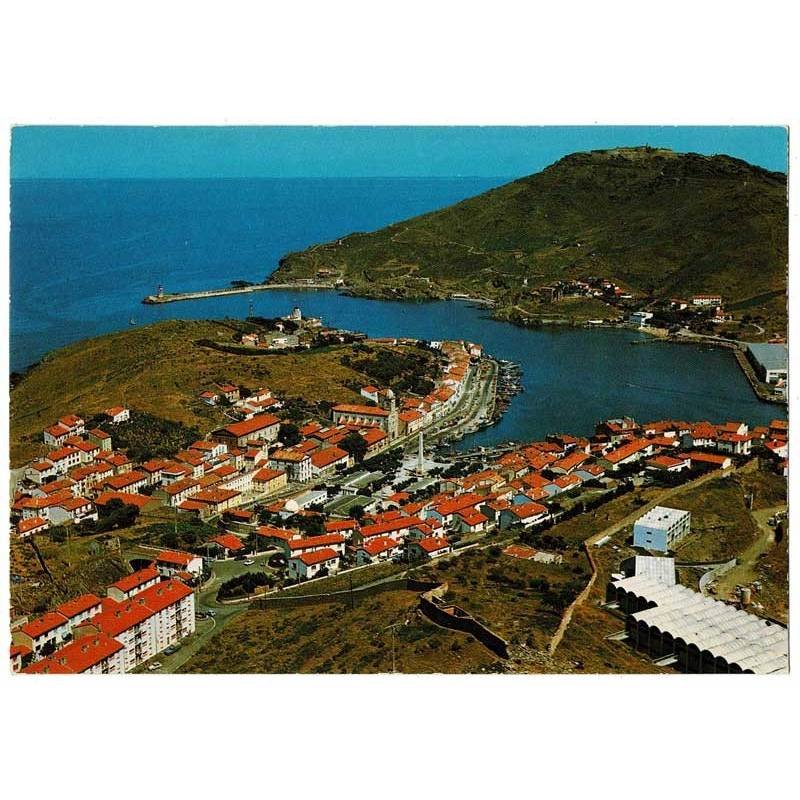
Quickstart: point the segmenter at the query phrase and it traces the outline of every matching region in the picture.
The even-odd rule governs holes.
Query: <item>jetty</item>
[[[141,302],[145,304],[160,304],[238,294],[244,294],[261,291],[276,290],[331,290],[337,288],[333,282],[319,282],[309,281],[305,282],[258,284],[254,284],[243,286],[234,286],[215,289],[173,293],[165,293],[161,289],[155,294],[146,296]]]

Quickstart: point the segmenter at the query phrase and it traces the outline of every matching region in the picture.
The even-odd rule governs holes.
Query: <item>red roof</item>
[[[235,535],[228,533],[223,533],[211,539],[212,542],[217,544],[226,549],[231,550],[240,550],[244,548],[244,543]]]
[[[252,417],[251,419],[229,425],[218,430],[217,433],[223,432],[238,438],[244,437],[280,423],[279,418],[272,414],[262,414]]]
[[[63,614],[53,611],[49,611],[40,617],[33,620],[20,627],[21,631],[35,640],[37,638],[68,623],[67,619]]]
[[[165,550],[159,553],[156,559],[158,562],[186,566],[197,556],[185,552]]]
[[[366,551],[369,555],[374,556],[395,548],[399,547],[398,542],[388,537],[377,537],[365,543],[359,548]]]
[[[295,557],[302,561],[307,566],[309,566],[323,562],[339,558],[339,554],[335,550],[328,548],[318,550],[318,551],[303,553],[299,556]]]
[[[27,519],[20,520],[17,525],[17,530],[20,535],[43,526],[47,527],[49,523],[44,519],[38,516],[34,516]]]
[[[327,467],[343,459],[347,459],[349,455],[346,451],[336,447],[330,447],[317,452],[311,455],[311,464],[319,469]]]
[[[314,547],[318,547],[330,545],[340,544],[344,542],[344,537],[340,534],[333,533],[318,536],[294,539],[288,542],[290,551],[297,550],[305,550]]]
[[[187,490],[200,485],[198,481],[192,478],[185,478],[176,481],[164,487],[164,492],[170,496],[177,495]]]
[[[124,577],[110,585],[126,593],[152,580],[160,578],[159,572],[155,566],[149,566]]]
[[[711,453],[694,451],[684,454],[692,461],[712,464],[722,467],[726,462],[730,461],[729,457],[719,455]]]
[[[149,503],[153,501],[153,498],[135,493],[126,493],[114,491],[104,491],[95,500],[96,505],[104,506],[113,500],[120,500],[123,504],[135,506],[140,509]]]
[[[534,549],[523,545],[513,544],[506,547],[503,551],[504,554],[517,558],[524,559],[528,559],[533,558],[537,551]]]
[[[257,482],[267,482],[275,479],[286,473],[282,470],[264,468],[255,473],[252,479]]]
[[[362,438],[366,441],[368,445],[373,445],[387,438],[388,434],[380,429],[377,428],[365,431],[360,434]]]
[[[58,423],[48,427],[43,430],[48,433],[55,438],[59,438],[68,434],[72,431],[65,426]]]
[[[27,674],[79,674],[89,669],[123,649],[122,643],[104,633],[99,633],[80,637],[56,651],[50,656],[32,664],[22,671]]]
[[[56,606],[55,610],[70,619],[90,609],[95,606],[100,606],[101,602],[100,598],[93,594],[85,594]]]
[[[398,531],[423,523],[423,520],[417,517],[404,517],[388,521],[381,523],[361,527],[361,534],[363,538],[369,538],[387,533]]]
[[[103,483],[107,486],[114,490],[119,490],[139,482],[147,482],[148,476],[144,473],[136,471],[132,471],[105,479]]]
[[[206,504],[217,505],[240,495],[238,491],[226,489],[205,489],[193,495],[192,500],[196,502],[201,502]]]
[[[298,534],[290,530],[269,526],[260,526],[257,530],[257,535],[265,537],[271,537],[280,539],[286,541],[288,541],[294,538],[299,538]]]
[[[156,613],[186,597],[192,594],[192,589],[188,586],[180,581],[171,579],[153,585],[134,596],[134,600],[143,602],[152,612]]]
[[[580,465],[590,457],[584,452],[578,450],[551,464],[550,469],[561,469],[568,472]]]
[[[515,505],[511,505],[506,509],[519,518],[524,519],[544,513],[547,513],[548,509],[543,505],[533,502]]]
[[[342,520],[331,520],[325,523],[325,529],[327,533],[334,533],[353,530],[358,527],[358,522],[353,519],[346,519]]]
[[[605,455],[605,459],[610,463],[615,464],[634,454],[643,450],[650,446],[650,442],[644,439],[635,439],[630,442]]]
[[[485,515],[475,509],[468,509],[461,511],[455,513],[468,524],[466,525],[473,526],[478,525],[486,522],[488,519]]]
[[[55,462],[64,459],[77,452],[79,452],[76,447],[71,446],[63,447],[48,453],[47,456],[50,461]]]
[[[432,536],[421,539],[416,543],[427,553],[435,552],[444,548],[449,547],[449,543],[446,538]]]
[[[376,406],[371,406],[356,404],[340,404],[333,407],[333,411],[339,413],[366,416],[371,416],[388,417],[390,413],[386,410]]]
[[[436,505],[435,509],[440,515],[447,516],[454,513],[468,508],[473,507],[486,501],[486,497],[478,494],[468,492]]]
[[[647,460],[647,464],[666,469],[677,466],[684,465],[686,460],[685,458],[676,458],[666,455],[660,455]]]

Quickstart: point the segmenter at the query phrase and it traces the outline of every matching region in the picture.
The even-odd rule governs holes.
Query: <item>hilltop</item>
[[[273,282],[310,278],[323,269],[344,280],[346,292],[373,297],[419,299],[449,297],[454,291],[496,300],[496,316],[512,317],[515,308],[578,319],[610,311],[597,300],[543,306],[535,289],[555,281],[602,276],[636,293],[659,298],[696,293],[721,293],[728,309],[760,313],[776,325],[785,325],[786,268],[788,257],[788,221],[785,174],[768,171],[728,156],[707,156],[641,147],[571,154],[541,171],[443,209],[397,223],[372,233],[357,233],[286,256],[269,280]]]
[[[353,402],[359,398],[358,387],[385,376],[377,375],[389,349],[409,357],[400,363],[418,363],[430,371],[430,356],[418,348],[366,343],[371,352],[354,359],[352,345],[331,346],[299,352],[275,353],[259,356],[224,352],[202,345],[207,340],[228,340],[248,324],[231,320],[178,321],[174,319],[77,342],[46,355],[39,364],[30,369],[12,391],[10,421],[11,463],[14,467],[47,450],[42,441],[41,430],[63,414],[80,413],[86,418],[110,406],[121,404],[204,431],[225,423],[222,409],[206,406],[196,395],[219,380],[255,389],[265,385],[280,397],[297,398],[297,403],[312,410],[317,402]]]

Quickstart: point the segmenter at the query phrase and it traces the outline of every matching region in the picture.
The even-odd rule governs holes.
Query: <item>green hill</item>
[[[228,421],[223,409],[208,407],[197,398],[198,393],[218,382],[229,382],[254,389],[264,385],[283,398],[298,398],[305,407],[321,402],[356,401],[360,396],[357,387],[379,379],[381,365],[394,364],[401,384],[417,364],[424,374],[436,367],[429,354],[417,348],[369,343],[355,354],[352,345],[337,345],[304,351],[262,355],[229,353],[203,346],[205,340],[227,341],[247,324],[230,320],[168,321],[128,329],[74,343],[46,355],[12,390],[10,398],[10,461],[16,467],[51,450],[42,442],[42,429],[67,413],[79,413],[86,419],[112,405],[122,404],[157,417],[199,429],[203,433]]]
[[[455,291],[498,300],[497,314],[504,316],[516,305],[526,308],[537,306],[536,288],[558,279],[604,276],[638,293],[664,297],[679,294],[720,292],[728,305],[739,304],[751,314],[760,311],[779,325],[785,302],[788,226],[785,174],[767,171],[728,156],[706,156],[646,148],[630,148],[572,154],[542,171],[441,210],[398,223],[372,233],[357,233],[285,257],[270,281],[312,277],[320,269],[331,270],[345,281],[346,289],[356,294],[380,297],[421,298],[447,297]],[[580,303],[563,313],[567,317],[579,317]]]

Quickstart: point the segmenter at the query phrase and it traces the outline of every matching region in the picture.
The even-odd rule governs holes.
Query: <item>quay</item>
[[[721,348],[731,351],[757,398],[762,402],[787,406],[789,401],[785,398],[775,396],[757,376],[745,352],[746,343],[738,340],[729,340],[718,337],[695,334],[682,333],[676,336],[664,337],[660,336],[629,342],[634,345],[665,343],[670,344],[678,343]]]
[[[306,283],[289,283],[255,284],[244,286],[237,286],[206,290],[172,293],[164,293],[160,291],[156,294],[147,296],[142,300],[142,304],[160,304],[213,297],[247,293],[270,290],[330,290],[336,288],[332,282],[308,282]]]

